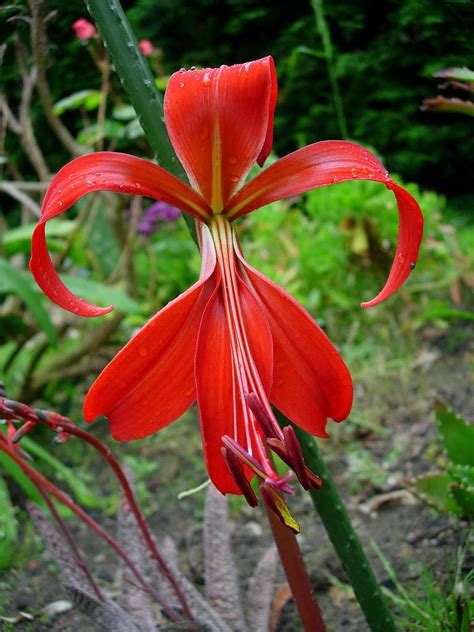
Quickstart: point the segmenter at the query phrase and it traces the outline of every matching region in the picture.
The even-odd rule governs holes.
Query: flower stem
[[[95,22],[114,64],[117,73],[139,118],[147,139],[161,166],[181,179],[186,180],[186,176],[169,140],[165,123],[162,97],[156,88],[155,81],[148,64],[138,47],[137,41],[130,24],[123,10],[119,0],[85,0],[88,10]],[[193,239],[197,242],[194,220],[186,214],[182,214]]]
[[[305,630],[309,632],[325,632],[326,628],[323,620],[322,614],[313,591],[299,547],[295,534],[279,520],[272,510],[267,507],[267,513],[272,532],[287,579],[298,610],[299,616]]]
[[[348,576],[356,596],[372,632],[396,632],[396,627],[369,562],[364,552],[360,541],[353,527],[346,509],[314,438],[295,426],[296,433],[301,445],[306,465],[320,476],[323,481],[323,485],[321,489],[309,491],[314,505],[320,517],[344,569]]]

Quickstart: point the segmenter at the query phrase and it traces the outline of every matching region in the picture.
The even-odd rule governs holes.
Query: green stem
[[[334,66],[334,54],[332,46],[330,31],[324,13],[323,0],[310,0],[314,13],[317,29],[320,35],[322,42],[324,54],[326,60],[329,79],[333,93],[333,97],[340,133],[343,139],[349,138],[349,136],[342,98]]]
[[[309,468],[320,476],[324,484],[321,489],[310,491],[311,498],[345,571],[348,576],[356,596],[372,632],[396,632],[395,623],[384,599],[379,585],[368,560],[363,550],[360,540],[353,527],[346,509],[314,438],[295,426],[296,433],[301,444],[305,461]]]
[[[185,181],[186,177],[168,137],[165,123],[162,97],[156,88],[155,81],[147,62],[141,53],[131,26],[123,10],[119,0],[85,0],[88,10],[95,22],[106,47],[111,57],[118,75],[138,116],[148,141],[157,159],[162,167]],[[192,236],[197,241],[194,219],[183,213],[184,218]]]

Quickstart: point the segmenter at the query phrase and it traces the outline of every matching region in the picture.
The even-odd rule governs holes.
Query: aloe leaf
[[[419,477],[413,481],[412,488],[414,492],[419,498],[439,511],[449,512],[460,515],[461,509],[453,497],[450,490],[451,478],[448,473],[436,473],[426,475]]]
[[[7,486],[3,478],[0,475],[0,505],[1,509],[0,516],[0,569],[4,569],[8,567],[13,557],[15,550],[18,537],[18,526],[13,506],[10,497]]]
[[[467,517],[474,517],[474,487],[469,487],[455,483],[451,483],[450,487],[450,491],[452,495],[456,502],[462,510],[463,515]]]
[[[227,499],[211,484],[208,488],[206,493],[205,516],[203,532],[206,593],[209,603],[228,625],[231,629],[242,630],[246,629],[242,608],[236,571],[234,555],[231,547]]]
[[[37,322],[39,326],[46,335],[50,343],[55,345],[57,338],[56,331],[47,312],[42,303],[42,298],[38,298],[37,288],[32,278],[22,273],[4,259],[0,259],[0,293],[11,293],[15,294],[21,298]]]
[[[436,410],[436,415],[439,431],[441,435],[444,447],[449,458],[454,464],[474,466],[474,426],[468,424],[450,408],[445,403],[439,403]]]
[[[454,464],[450,464],[448,467],[448,471],[450,475],[454,482],[466,487],[474,487],[474,467]]]
[[[246,612],[249,632],[257,632],[270,629],[271,606],[274,589],[274,585],[278,556],[275,548],[268,548],[259,561],[249,584],[246,603]]]

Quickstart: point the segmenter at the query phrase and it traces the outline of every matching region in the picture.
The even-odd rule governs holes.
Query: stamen
[[[274,425],[261,404],[256,394],[252,392],[248,393],[245,393],[245,399],[248,406],[254,415],[256,420],[259,424],[263,432],[267,438],[279,438],[279,434],[275,430]]]
[[[248,504],[252,507],[256,507],[258,504],[258,500],[250,484],[244,474],[243,468],[235,454],[229,449],[224,446],[221,450],[223,456],[226,462],[228,468],[233,477],[246,499]]]
[[[312,486],[306,474],[306,468],[300,444],[292,427],[288,425],[282,430],[285,438],[285,445],[292,464],[292,468],[304,489],[308,490]]]
[[[267,506],[278,518],[283,524],[291,529],[295,533],[300,533],[300,526],[291,515],[287,506],[283,499],[278,492],[274,490],[265,483],[261,483],[260,488],[261,494],[264,501]]]

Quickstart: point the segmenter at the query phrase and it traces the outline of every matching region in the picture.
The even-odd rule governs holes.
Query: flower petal
[[[196,192],[162,168],[147,161],[130,155],[110,152],[100,152],[79,157],[70,162],[58,172],[51,183],[43,203],[41,218],[33,234],[30,268],[36,281],[45,294],[55,303],[67,310],[85,316],[98,316],[109,312],[114,307],[100,308],[92,305],[72,294],[64,285],[57,275],[47,249],[45,233],[45,226],[48,220],[64,212],[83,196],[90,192],[99,190],[142,195],[166,202],[200,219],[206,218],[210,210],[205,202]]]
[[[382,183],[395,192],[399,213],[399,237],[396,253],[388,279],[383,289],[373,300],[363,303],[364,307],[372,306],[386,299],[402,285],[416,264],[423,231],[423,218],[418,204],[409,192],[393,182],[385,168],[372,153],[357,144],[345,141],[323,141],[305,147],[279,160],[252,180],[233,197],[224,213],[228,219],[235,219],[271,202],[303,193],[312,189],[349,180],[370,180]]]
[[[201,317],[212,293],[214,283],[211,277],[215,267],[216,260],[212,242],[208,238],[202,243],[203,264],[199,281],[156,314],[129,342],[105,368],[89,390],[84,403],[85,420],[90,421],[102,414],[108,417],[113,435],[118,440],[128,440],[141,438],[160,430],[183,414],[196,398],[194,374],[194,358]]]
[[[214,210],[219,212],[230,198],[255,161],[263,163],[271,149],[273,132],[273,116],[277,93],[276,75],[272,57],[267,57],[253,62],[215,69],[180,71],[172,75],[166,92],[164,105],[167,128],[173,146],[193,185],[209,203]]]
[[[254,432],[260,432],[259,428],[247,430],[250,413],[242,392],[245,387],[239,374],[239,368],[233,360],[232,351],[232,339],[220,284],[216,289],[203,315],[198,341],[195,362],[195,375],[204,451],[209,475],[215,486],[223,493],[242,494],[230,472],[221,453],[223,444],[221,439],[223,435],[228,435],[253,454],[258,454],[254,439]],[[243,319],[250,351],[260,376],[264,389],[268,393],[271,387],[273,364],[272,341],[268,322],[259,304],[250,289],[239,278],[239,290]],[[249,469],[244,468],[245,475],[249,481],[254,475]]]
[[[351,376],[343,361],[326,335],[305,310],[285,291],[247,263],[239,251],[237,252],[253,287],[265,308],[273,339],[274,353],[273,386],[270,395],[270,401],[293,422],[311,434],[322,437],[328,436],[325,429],[328,416],[337,421],[343,421],[351,411],[353,392]]]

